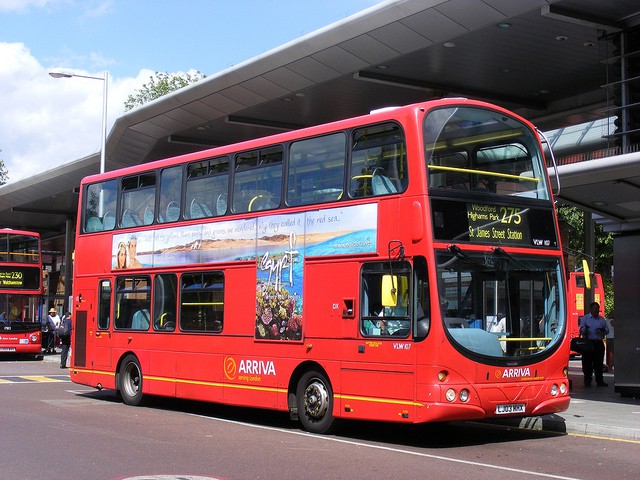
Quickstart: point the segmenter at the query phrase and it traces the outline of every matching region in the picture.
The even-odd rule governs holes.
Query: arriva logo
[[[225,376],[230,380],[235,380],[237,376],[240,380],[258,380],[254,377],[258,375],[272,376],[276,375],[275,365],[273,361],[255,360],[240,360],[239,364],[236,364],[236,360],[232,357],[225,357],[224,364],[224,368]],[[247,376],[249,375],[253,376],[250,378]]]
[[[505,379],[510,378],[527,378],[531,376],[529,367],[521,367],[519,368],[508,368],[503,371],[499,370],[496,370],[495,373],[496,378],[501,378]]]
[[[224,372],[226,377],[230,380],[234,380],[237,374],[237,366],[234,358],[230,357],[226,357],[224,360]]]

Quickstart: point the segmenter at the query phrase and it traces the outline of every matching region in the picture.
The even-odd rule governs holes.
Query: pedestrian
[[[614,334],[615,326],[614,313],[615,312],[611,311],[607,318],[607,322],[609,330],[606,336],[606,359],[605,363],[607,367],[608,372],[614,372]]]
[[[591,351],[582,353],[582,369],[584,377],[584,386],[591,386],[592,376],[595,376],[597,386],[607,386],[603,379],[603,366],[605,350],[603,341],[605,337],[609,332],[606,320],[599,314],[600,310],[600,306],[598,302],[594,302],[590,304],[590,312],[582,317],[580,328],[580,333],[582,337],[589,339],[593,347]]]
[[[72,317],[70,312],[66,312],[61,321],[60,325],[56,331],[61,343],[61,355],[60,368],[67,368],[67,362],[69,350],[71,342],[72,322]]]
[[[55,340],[56,342],[55,333],[57,328],[60,323],[60,317],[59,317],[56,309],[53,307],[49,309],[49,313],[45,319],[43,330],[43,337],[45,353],[56,353],[55,348]]]

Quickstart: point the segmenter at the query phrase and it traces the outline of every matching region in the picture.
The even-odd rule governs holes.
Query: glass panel
[[[525,124],[502,113],[476,107],[447,107],[429,112],[424,121],[425,154],[429,175],[429,185],[431,189],[463,189],[488,194],[550,199],[546,177],[546,170],[537,135]]]
[[[496,248],[493,253],[464,252],[453,246],[449,253],[441,253],[437,256],[440,303],[443,321],[452,342],[469,351],[488,357],[520,357],[537,355],[556,345],[562,340],[564,329],[564,293],[561,282],[561,268],[559,260],[511,254]]]
[[[283,151],[281,146],[273,146],[261,150],[242,153],[237,156],[235,162],[233,201],[233,213],[239,213],[277,208],[280,204],[282,176],[282,163]]]
[[[125,228],[143,225],[149,225],[154,222],[155,214],[155,199],[156,195],[155,182],[155,173],[147,173],[136,176],[128,177],[122,179],[122,189],[120,226]]]
[[[0,324],[4,324],[18,322],[40,322],[39,309],[41,306],[41,295],[12,294],[0,293]],[[19,331],[20,330],[12,326],[12,329]],[[0,328],[2,328],[6,325],[2,325]],[[46,316],[46,312],[43,314]]]
[[[357,197],[392,194],[404,191],[407,185],[407,168],[406,143],[400,125],[391,124],[376,125],[356,130],[354,134],[354,142],[351,156],[349,192],[352,197]]]
[[[108,280],[102,280],[100,283],[99,302],[98,309],[98,329],[108,329],[110,325],[110,317],[111,295],[111,282]]]
[[[365,336],[383,336],[408,337],[411,332],[411,297],[410,293],[411,277],[411,265],[407,262],[393,262],[391,269],[389,262],[377,262],[364,265],[362,271],[361,333]],[[389,303],[390,288],[396,290],[391,295],[394,301]]]
[[[176,167],[168,168],[161,171],[160,178],[160,200],[158,214],[158,221],[161,223],[178,221],[180,217],[181,207],[182,167],[178,166]]]
[[[167,331],[175,331],[177,314],[177,276],[173,274],[159,274],[154,279],[154,289],[153,296],[154,300],[153,307],[154,323],[153,321],[154,330]]]
[[[40,264],[40,245],[39,238],[35,236],[8,233],[0,235],[0,261],[6,261],[20,263],[29,263]]]
[[[323,137],[309,139],[293,143],[290,150],[289,160],[288,179],[287,203],[292,206],[334,201],[342,197],[343,189],[346,140],[346,135],[341,132]]]
[[[115,228],[116,220],[116,206],[118,187],[118,181],[116,179],[90,185],[85,188],[85,193],[83,196],[83,208],[82,213],[83,217],[84,232],[88,233],[106,230],[111,230]]]
[[[222,332],[224,313],[224,277],[222,272],[203,272],[205,273],[183,274],[181,280],[180,319],[180,328],[185,331]]]
[[[115,328],[120,329],[147,330],[150,324],[150,278],[145,276],[143,277],[117,277],[116,282],[115,311]]]
[[[227,201],[229,177],[229,157],[220,157],[188,165],[188,176],[186,187],[185,217],[191,219],[224,215],[227,210]]]

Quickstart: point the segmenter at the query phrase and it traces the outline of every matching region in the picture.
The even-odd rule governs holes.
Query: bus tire
[[[334,425],[333,406],[334,401],[332,389],[330,383],[325,375],[314,370],[310,370],[301,377],[297,385],[296,398],[299,419],[304,429],[310,432],[323,434],[331,431]]]
[[[119,389],[123,402],[128,405],[137,406],[141,404],[143,400],[143,395],[142,391],[143,379],[141,368],[138,359],[133,355],[129,354],[122,361],[118,377],[119,381]]]

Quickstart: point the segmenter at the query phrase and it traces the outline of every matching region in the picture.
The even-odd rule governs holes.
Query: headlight
[[[447,401],[452,402],[456,399],[456,394],[455,390],[450,388],[450,389],[447,390],[445,396]]]
[[[466,389],[464,389],[460,391],[459,398],[461,402],[467,402],[469,399],[469,391]]]
[[[34,343],[38,341],[38,335],[34,334],[33,333],[30,337],[30,341]]]
[[[567,392],[567,387],[565,383],[562,383],[560,386],[560,391],[562,395],[566,394]]]
[[[558,394],[558,386],[557,384],[553,384],[551,388],[551,395],[553,396],[557,396]]]

